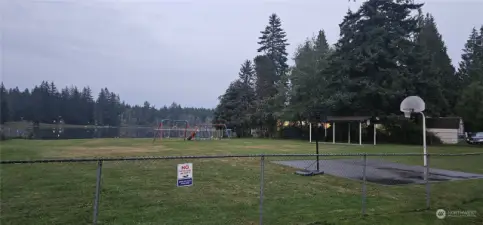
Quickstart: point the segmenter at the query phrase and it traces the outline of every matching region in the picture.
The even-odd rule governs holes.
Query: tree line
[[[183,120],[188,120],[190,124],[194,124],[208,122],[212,120],[213,109],[185,107],[173,102],[170,106],[165,106],[158,108],[146,101],[141,105],[130,105],[121,101],[119,95],[104,88],[99,93],[95,99],[91,90],[88,86],[81,89],[74,86],[60,89],[52,82],[43,81],[40,85],[36,86],[32,90],[26,89],[22,91],[17,87],[7,89],[2,82],[0,87],[1,99],[1,120],[2,124],[11,121],[28,121],[42,123],[57,123],[61,120],[64,124],[81,125],[114,126],[156,126],[162,119]]]
[[[278,121],[309,121],[314,112],[335,116],[369,116],[389,118],[400,115],[399,104],[406,96],[417,95],[426,101],[426,115],[433,117],[459,116],[464,119],[466,130],[483,130],[483,27],[473,28],[465,45],[458,69],[454,68],[434,18],[430,13],[423,13],[422,8],[423,4],[416,4],[411,0],[390,0],[386,1],[368,0],[355,11],[349,10],[340,24],[340,37],[334,45],[329,44],[323,29],[300,44],[293,55],[294,66],[288,67],[287,39],[279,16],[275,14],[270,15],[268,23],[259,38],[259,55],[242,63],[238,78],[229,85],[224,94],[219,97],[219,102],[214,113],[214,121],[224,122],[244,133],[253,128],[262,128],[267,130],[269,135],[274,136]]]

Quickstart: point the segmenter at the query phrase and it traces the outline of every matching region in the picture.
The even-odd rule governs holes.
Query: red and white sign
[[[177,186],[191,186],[193,183],[193,167],[192,163],[186,163],[182,164],[178,164],[177,169]]]

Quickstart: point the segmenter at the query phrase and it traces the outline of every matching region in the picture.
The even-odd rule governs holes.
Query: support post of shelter
[[[335,144],[335,122],[333,122],[333,130],[332,128],[333,132],[332,138],[333,140],[333,144]]]
[[[362,126],[360,121],[359,124],[359,145],[362,145]]]
[[[351,136],[350,137],[351,131],[351,127],[349,122],[348,124],[348,144],[352,143],[351,142],[350,140]]]
[[[343,122],[347,123],[348,129],[347,135],[348,135],[347,143],[350,144],[354,143],[355,145],[357,142],[356,140],[355,144],[353,140],[357,138],[357,127],[355,130],[356,138],[353,138],[352,131],[354,126],[352,124],[356,123],[355,124],[359,123],[359,145],[362,145],[362,124],[363,122],[367,122],[367,126],[369,127],[370,125],[370,121],[371,117],[369,116],[327,116],[325,120],[326,124],[325,122],[324,130],[327,136],[327,129],[328,129],[327,125],[328,125],[330,129],[330,124],[332,127],[332,143],[336,145],[336,122]]]
[[[372,144],[376,145],[376,137],[377,135],[376,124],[373,124],[373,134],[374,140],[373,141],[374,143]]]

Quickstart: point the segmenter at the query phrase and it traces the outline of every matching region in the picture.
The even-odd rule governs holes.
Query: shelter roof
[[[361,122],[369,120],[373,117],[370,116],[327,116],[326,119],[327,122]]]

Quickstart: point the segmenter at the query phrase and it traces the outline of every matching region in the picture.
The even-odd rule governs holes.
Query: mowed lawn
[[[102,171],[102,186],[98,224],[208,224],[212,225],[259,224],[260,169],[260,158],[223,158],[219,159],[199,159],[105,162]],[[265,164],[263,219],[264,224],[402,224],[483,224],[483,180],[472,180],[431,183],[431,210],[425,210],[425,185],[386,186],[368,183],[367,216],[361,216],[361,182],[327,175],[308,177],[294,176],[295,169],[274,164],[269,161],[302,159],[314,161],[314,157],[268,157]],[[1,224],[29,225],[52,224],[91,224],[97,163],[1,164]],[[153,144],[151,139],[91,139],[87,140],[60,140],[50,141],[28,140],[14,140],[1,142],[1,160],[145,156],[213,155],[241,154],[267,154],[314,153],[315,145],[301,141],[238,139],[218,141],[160,141]],[[320,153],[421,153],[421,146],[380,145],[356,146],[320,144]],[[435,168],[456,170],[483,174],[483,156],[459,156],[455,157],[432,157],[430,163]],[[176,164],[190,161],[194,167],[194,186],[180,188],[176,187]],[[429,153],[455,153],[482,152],[483,148],[458,146],[428,147]],[[477,217],[453,217],[442,220],[436,218],[435,211],[439,209],[477,211]],[[423,157],[407,156],[375,157],[377,159],[421,165]]]

